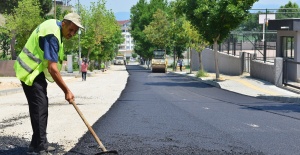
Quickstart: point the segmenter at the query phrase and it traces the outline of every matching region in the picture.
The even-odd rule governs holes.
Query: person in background
[[[75,100],[73,94],[64,81],[60,73],[61,66],[64,59],[64,54],[62,38],[69,39],[73,37],[82,26],[80,16],[75,13],[70,13],[65,16],[63,20],[59,21],[55,19],[49,19],[40,24],[31,34],[24,47],[18,56],[14,64],[14,69],[17,77],[21,82],[24,92],[28,102],[30,118],[33,132],[31,141],[28,149],[27,154],[35,154],[46,155],[50,152],[55,150],[55,148],[49,145],[47,138],[48,105],[47,86],[48,84],[46,79],[50,82],[55,82],[61,88],[64,93],[66,100],[70,103]]]
[[[88,64],[86,59],[83,59],[83,61],[81,65],[82,79],[82,81],[86,81],[86,77],[88,68]]]
[[[178,61],[179,68],[180,66],[180,71],[182,71],[183,61],[184,60],[180,59]]]
[[[103,73],[105,70],[105,65],[103,61],[101,64],[101,69]]]

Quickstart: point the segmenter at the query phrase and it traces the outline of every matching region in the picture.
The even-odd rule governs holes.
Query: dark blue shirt
[[[59,45],[58,39],[53,35],[55,34],[49,34],[47,35],[39,38],[39,45],[42,51],[43,49],[44,53],[44,59],[46,59],[53,62],[58,62]],[[57,24],[60,28],[61,30],[61,22],[57,21]]]

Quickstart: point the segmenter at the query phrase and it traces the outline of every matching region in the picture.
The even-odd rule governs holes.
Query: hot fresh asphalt
[[[93,126],[93,128],[109,151],[111,149],[118,151],[120,155],[184,155],[193,154],[197,155],[242,154],[280,154],[282,155],[299,154],[300,150],[300,107],[295,104],[282,103],[260,99],[239,94],[217,88],[176,74],[160,73],[154,73],[137,65],[127,65],[126,67],[129,74],[128,82],[120,97],[107,113],[98,120]],[[86,133],[79,142],[68,154],[94,154],[101,151],[90,133]]]

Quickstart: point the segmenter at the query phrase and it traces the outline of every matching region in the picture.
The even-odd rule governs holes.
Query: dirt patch
[[[21,86],[21,84],[20,83],[10,82],[1,82],[0,80],[0,90],[12,89],[16,88],[20,88]]]

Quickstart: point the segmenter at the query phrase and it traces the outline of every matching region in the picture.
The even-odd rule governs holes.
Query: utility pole
[[[267,18],[268,11],[266,8],[266,16],[264,22],[264,35],[263,33],[264,39],[263,38],[264,46],[264,52],[263,50],[264,55],[263,58],[265,64],[266,62],[266,53],[267,55],[266,49],[266,45],[267,43],[265,35],[266,35],[266,22],[268,22],[268,16]]]
[[[78,55],[79,59],[78,57],[79,61],[79,74],[81,71],[81,65],[82,61],[81,56],[81,52],[80,39],[81,31],[79,27],[78,34],[78,48],[79,52]],[[79,4],[80,6],[79,0],[78,1],[78,14],[80,17],[80,7]]]

